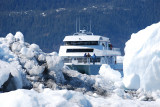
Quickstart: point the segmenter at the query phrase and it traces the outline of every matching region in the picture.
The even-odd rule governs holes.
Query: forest
[[[135,33],[144,28],[152,24],[160,21],[160,0],[136,0],[138,1],[132,0],[0,0],[0,37],[6,36],[9,32],[14,34],[18,31],[23,32],[26,42],[38,44],[43,51],[47,52],[58,51],[60,45],[63,45],[63,38],[67,35],[71,35],[76,32],[76,19],[80,17],[81,24],[81,28],[85,27],[89,30],[90,19],[91,20],[92,26],[92,33],[104,36],[109,37],[114,47],[121,48],[122,53],[124,53],[125,42],[129,39],[131,34]]]

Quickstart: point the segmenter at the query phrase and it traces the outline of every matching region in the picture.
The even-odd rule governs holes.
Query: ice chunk
[[[35,61],[31,60],[25,60],[27,61],[23,63],[25,63],[24,67],[28,70],[32,69],[33,67],[33,66],[37,65]]]
[[[35,51],[39,51],[40,49],[38,45],[36,44],[32,44],[28,47],[32,50]]]
[[[114,92],[119,96],[123,98],[123,97],[125,94],[125,93],[123,89],[116,89],[112,92]]]
[[[24,45],[18,42],[14,42],[11,46],[11,48],[13,52],[17,52],[21,51],[21,50],[24,46]]]
[[[13,77],[14,75],[14,80],[12,81],[16,84],[16,88],[22,88],[22,84],[23,86],[22,81],[21,74],[22,70],[21,72],[20,69],[18,71],[16,62],[9,63],[4,61],[1,61],[0,59],[0,88],[2,84],[3,86],[3,83],[7,81],[10,73],[12,74]]]
[[[49,72],[50,70],[49,75],[52,75],[50,76],[54,77],[55,81],[58,83],[63,83],[65,81],[64,77],[62,73],[62,69],[64,64],[61,58],[61,57],[58,56],[58,54],[52,54],[48,56],[47,55],[46,60],[48,68]]]
[[[121,79],[121,75],[119,71],[114,70],[107,64],[103,64],[100,68],[99,73],[101,76],[108,80],[115,82],[116,81],[120,81]]]
[[[6,37],[7,41],[9,44],[14,42],[15,38],[14,38],[13,34],[9,33]]]
[[[33,66],[33,67],[30,71],[29,69],[29,74],[32,75],[38,75],[42,74],[45,68],[46,67],[42,66],[36,65],[38,66]]]
[[[22,33],[20,32],[16,32],[15,37],[17,41],[24,42],[24,37]]]
[[[28,58],[30,58],[34,57],[34,53],[32,49],[24,47],[23,47],[20,52],[21,54]]]
[[[59,55],[52,54],[54,55],[48,56],[47,55],[46,59],[48,67],[49,70],[53,70],[57,71],[63,68],[63,64],[64,65],[62,61],[61,57],[57,56]]]
[[[1,87],[4,83],[5,82],[8,80],[10,71],[10,68],[6,66],[6,63],[0,60],[0,89]]]
[[[159,23],[151,25],[135,34],[133,34],[131,35],[131,39],[126,42],[125,53],[123,64],[124,75],[124,79],[128,78],[131,75],[137,74],[139,76],[140,80],[140,88],[144,89],[146,91],[150,91],[159,90],[160,88],[160,65],[159,67],[160,59],[160,21]],[[137,81],[139,85],[139,81],[136,80],[138,79],[131,79],[130,78],[131,82],[129,82],[135,84]],[[129,85],[133,86],[131,84]],[[128,83],[123,83],[126,84]],[[128,82],[127,80],[126,82]]]
[[[40,54],[38,57],[38,60],[41,61],[45,61],[46,60],[46,56],[44,54]]]
[[[24,67],[30,75],[38,75],[42,74],[45,68],[45,66],[39,66],[36,60],[32,60],[34,59],[30,60],[24,59],[23,62],[24,60],[23,64],[24,62]]]
[[[127,77],[123,79],[123,82],[126,88],[129,89],[136,89],[136,90],[140,88],[140,78],[137,74],[134,74],[130,75]]]

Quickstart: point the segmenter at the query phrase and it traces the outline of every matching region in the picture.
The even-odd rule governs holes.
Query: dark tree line
[[[110,37],[111,41],[115,47],[120,47],[123,53],[125,42],[129,39],[131,34],[136,32],[146,27],[147,26],[160,21],[160,0],[136,0],[138,1],[132,0],[0,0],[0,36],[6,36],[6,34],[10,32],[14,34],[18,31],[21,31],[24,35],[27,42],[31,43],[35,43],[40,45],[41,49],[47,52],[58,51],[59,47],[62,43],[64,36],[75,33],[76,18],[81,18],[81,29],[85,26],[89,29],[89,21],[92,21],[92,33]],[[60,8],[64,8],[66,9],[58,12],[55,10]],[[82,9],[87,8],[87,11]]]

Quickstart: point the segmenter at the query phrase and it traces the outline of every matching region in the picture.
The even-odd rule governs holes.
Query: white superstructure
[[[116,56],[120,56],[121,54],[121,53],[119,48],[113,48],[111,43],[110,42],[109,38],[98,35],[94,35],[92,32],[88,32],[85,30],[81,30],[77,33],[72,34],[74,35],[65,36],[64,41],[63,39],[64,45],[62,46],[60,46],[59,52],[59,56],[61,56],[65,59],[64,60],[65,65],[72,66],[74,65],[74,68],[76,68],[76,66],[80,66],[82,67],[78,67],[78,71],[79,69],[80,68],[84,68],[81,66],[89,66],[89,68],[86,68],[90,70],[90,66],[92,65],[96,66],[97,65],[101,65],[106,63],[108,64],[112,64],[116,63]],[[93,60],[92,56],[93,56],[94,53],[96,56],[96,60]],[[90,54],[90,57],[85,57],[84,54]]]

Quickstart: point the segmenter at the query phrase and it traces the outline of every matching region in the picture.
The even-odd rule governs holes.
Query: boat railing
[[[83,57],[85,58],[64,58],[64,63],[68,63],[79,64],[87,64],[94,63],[92,64],[99,63],[101,62],[100,59],[101,58],[96,58],[94,61],[94,59],[90,57],[91,58],[87,58]]]
[[[120,51],[120,48],[112,48],[113,51]]]

